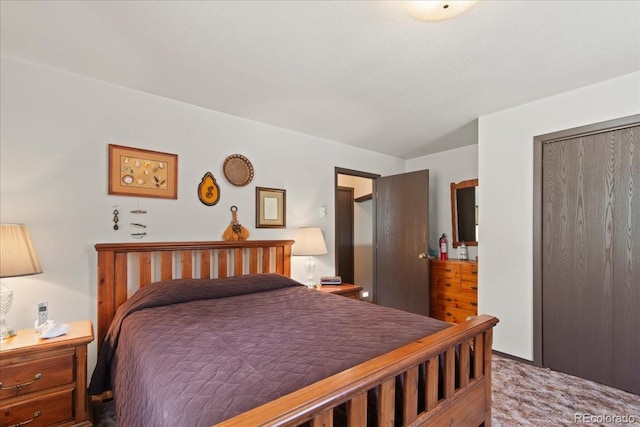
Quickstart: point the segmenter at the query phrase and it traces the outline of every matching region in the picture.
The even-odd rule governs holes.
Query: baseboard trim
[[[494,350],[492,350],[492,354],[494,354],[504,358],[509,359],[523,363],[528,365],[535,366],[533,361],[525,359],[512,355],[498,351]]]

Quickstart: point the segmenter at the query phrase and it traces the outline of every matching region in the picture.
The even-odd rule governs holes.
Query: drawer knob
[[[478,305],[477,302],[471,302],[472,307],[473,306],[477,306]]]
[[[472,291],[473,290],[477,290],[479,288],[476,286],[471,286]]]
[[[32,418],[24,421],[13,424],[7,427],[18,427],[26,425],[32,422],[38,417],[42,414],[41,413],[40,411],[37,411],[33,413]]]
[[[451,287],[451,283],[445,283],[445,286],[450,287]]]
[[[451,272],[452,270],[453,269],[448,269],[448,268],[444,270],[447,272]]]
[[[41,379],[42,375],[41,373],[38,373],[34,375],[34,379],[28,382],[5,387],[3,383],[1,381],[0,384],[0,389],[3,390],[8,390],[15,389],[27,386],[32,384]]]
[[[452,316],[452,314],[453,313],[449,312],[444,313],[448,316]]]

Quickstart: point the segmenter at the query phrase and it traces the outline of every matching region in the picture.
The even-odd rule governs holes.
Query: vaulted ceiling
[[[483,1],[451,21],[421,22],[408,15],[399,1],[1,1],[1,54],[295,131],[403,158],[410,158],[473,143],[474,120],[483,115],[640,70],[640,1]]]

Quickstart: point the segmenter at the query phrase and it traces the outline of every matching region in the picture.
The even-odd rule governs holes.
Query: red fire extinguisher
[[[440,239],[439,238],[440,254],[440,259],[442,260],[446,260],[448,259],[447,254],[447,239],[445,234],[443,233]]]

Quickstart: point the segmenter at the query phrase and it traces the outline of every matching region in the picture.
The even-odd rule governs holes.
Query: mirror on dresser
[[[468,246],[478,246],[478,223],[477,225],[478,199],[477,191],[478,185],[478,179],[472,179],[455,183],[451,183],[451,204],[452,226],[452,247],[457,248],[463,241]]]

